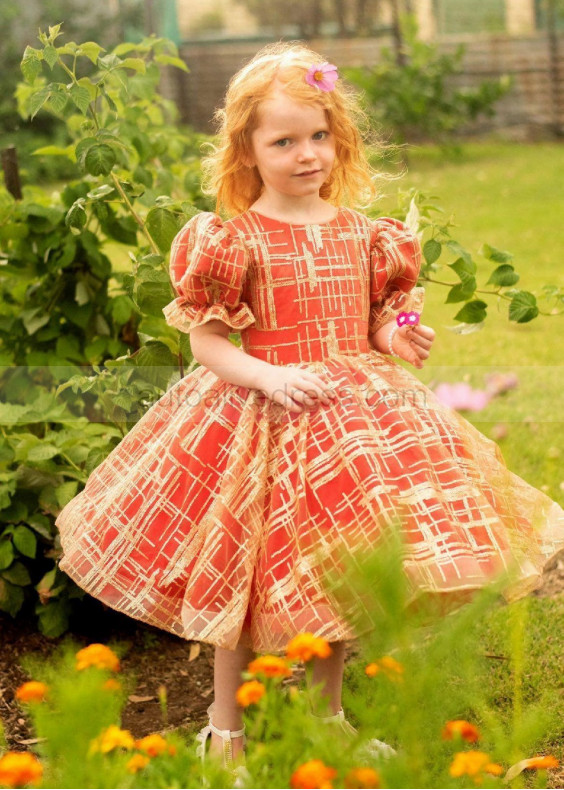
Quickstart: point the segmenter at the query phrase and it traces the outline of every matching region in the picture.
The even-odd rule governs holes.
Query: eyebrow
[[[279,132],[267,133],[265,138],[275,140],[282,139],[293,136],[292,132],[281,131]],[[330,130],[328,124],[320,124],[315,130],[314,134],[320,131],[325,131],[329,132]]]

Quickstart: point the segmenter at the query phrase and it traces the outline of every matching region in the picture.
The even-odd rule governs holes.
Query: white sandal
[[[357,749],[357,756],[364,757],[369,759],[382,757],[387,759],[397,755],[396,750],[392,747],[384,742],[377,739],[371,739]],[[319,716],[311,712],[310,715],[321,722],[328,723],[333,722],[340,723],[343,730],[348,736],[358,736],[358,732],[345,717],[343,707],[336,714],[329,716]]]
[[[213,725],[211,718],[214,702],[207,709],[209,719],[208,724],[199,731],[196,736],[196,740],[199,744],[196,750],[196,755],[200,757],[202,762],[202,766],[205,765],[207,754],[206,749],[208,736],[211,736],[212,732],[220,736],[223,742],[222,763],[224,768],[232,773],[237,778],[233,787],[244,788],[243,781],[247,779],[248,773],[244,765],[244,758],[241,765],[235,766],[233,762],[232,742],[232,738],[243,736],[243,748],[246,744],[245,725],[239,730],[220,730]]]

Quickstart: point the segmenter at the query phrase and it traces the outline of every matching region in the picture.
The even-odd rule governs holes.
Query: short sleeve
[[[373,333],[386,323],[394,320],[400,312],[413,310],[422,313],[424,297],[424,288],[415,286],[418,280],[422,256],[420,243],[415,233],[411,231],[405,223],[392,218],[375,219],[370,245],[371,267],[370,308],[369,321],[369,334]]]
[[[188,221],[172,241],[169,272],[172,284],[177,297],[162,309],[167,324],[187,333],[192,329],[213,319],[220,319],[236,332],[254,323],[255,319],[248,304],[240,300],[248,264],[248,252],[236,233],[226,228],[218,215],[211,212],[201,212]]]

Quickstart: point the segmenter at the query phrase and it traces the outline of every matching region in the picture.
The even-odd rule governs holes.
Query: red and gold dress
[[[422,309],[423,289],[415,287],[422,257],[418,240],[402,222],[387,218],[372,220],[354,210],[342,207],[332,221],[297,225],[272,219],[250,210],[226,222],[208,211],[194,216],[178,233],[172,245],[170,272],[177,297],[163,309],[168,324],[182,331],[218,318],[240,333],[244,352],[273,364],[295,366],[316,372],[335,389],[338,398],[298,414],[270,400],[262,391],[228,383],[202,365],[179,380],[139,421],[90,476],[84,489],[65,506],[56,520],[63,550],[60,568],[91,595],[119,611],[183,637],[233,649],[240,642],[259,652],[281,652],[293,636],[307,630],[332,642],[358,636],[327,595],[322,582],[322,569],[338,568],[340,553],[375,544],[400,517],[410,601],[423,593],[453,593],[480,588],[518,559],[518,580],[502,594],[510,601],[539,586],[544,564],[564,546],[564,511],[551,499],[508,470],[498,446],[437,397],[396,360],[371,348],[367,336],[402,310]]]

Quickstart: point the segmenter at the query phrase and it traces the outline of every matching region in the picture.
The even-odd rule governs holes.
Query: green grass
[[[492,142],[465,144],[460,158],[447,158],[437,147],[418,147],[411,151],[408,173],[400,180],[385,185],[386,194],[379,204],[379,214],[384,215],[396,205],[396,189],[414,187],[427,194],[439,196],[437,202],[457,224],[451,234],[474,254],[478,269],[478,286],[483,289],[493,266],[477,254],[482,242],[514,254],[513,264],[521,277],[518,285],[539,295],[541,286],[548,284],[564,286],[563,250],[560,227],[563,208],[561,150],[557,144],[543,143],[533,145]],[[487,436],[495,423],[505,423],[509,434],[498,442],[510,469],[560,503],[564,505],[564,474],[558,452],[564,445],[564,426],[562,414],[562,392],[564,388],[564,368],[561,357],[562,316],[541,316],[526,324],[511,323],[507,316],[507,303],[488,296],[488,317],[482,330],[466,335],[458,335],[448,329],[458,324],[452,319],[462,304],[445,304],[448,287],[428,283],[423,322],[435,329],[436,337],[430,358],[423,370],[414,374],[430,387],[437,381],[469,381],[474,388],[484,386],[484,375],[495,370],[514,371],[519,377],[520,387],[494,399],[480,412],[463,414]],[[435,274],[436,279],[455,281],[447,267]]]

